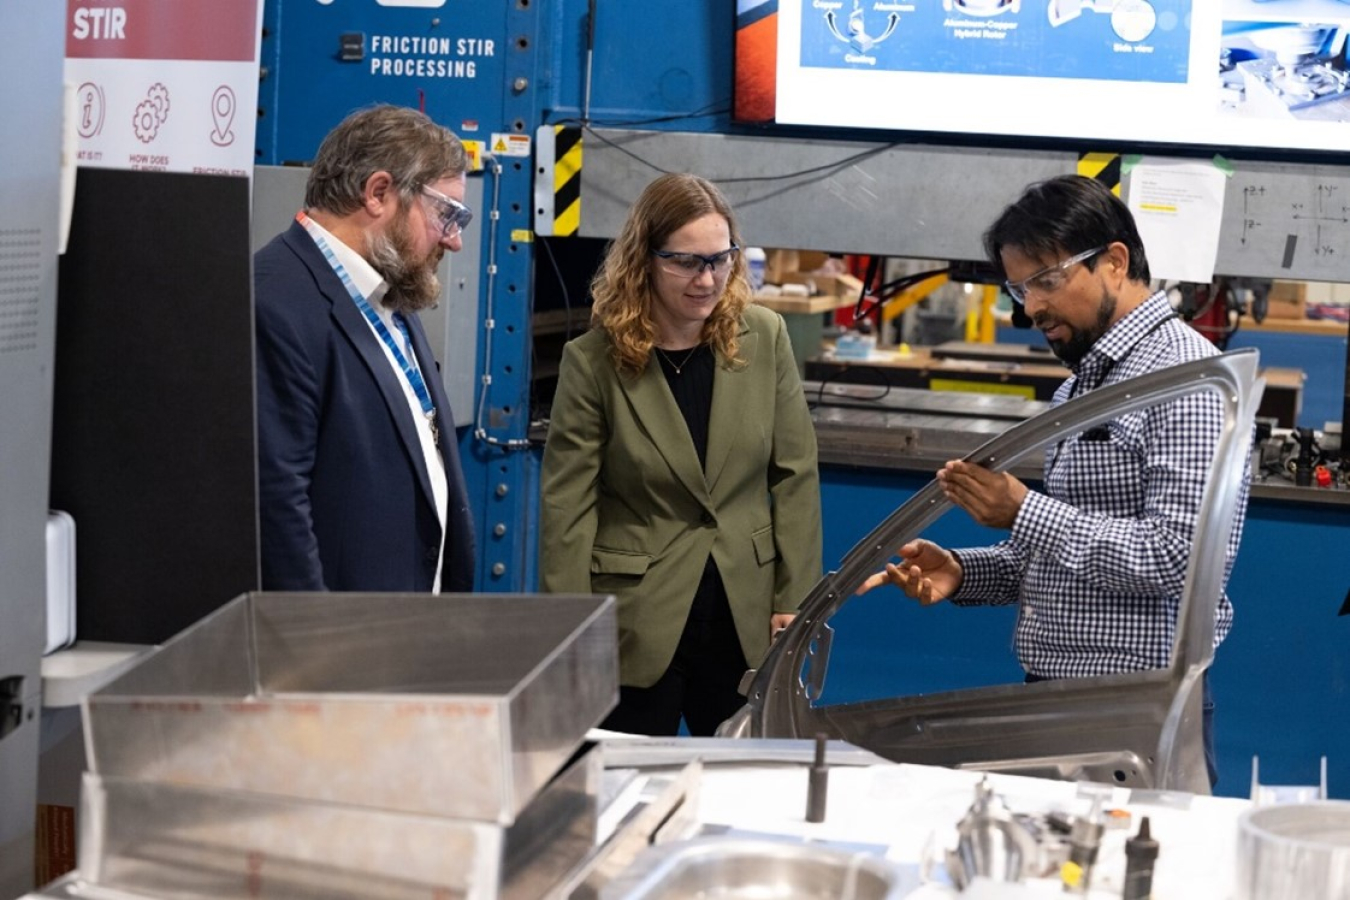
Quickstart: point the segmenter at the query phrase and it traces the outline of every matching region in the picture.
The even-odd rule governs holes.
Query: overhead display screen
[[[1350,150],[1350,74],[1346,65],[1346,35],[1350,25],[1349,0],[771,0],[740,0],[738,10],[736,119],[796,125],[1158,144],[1344,152]]]

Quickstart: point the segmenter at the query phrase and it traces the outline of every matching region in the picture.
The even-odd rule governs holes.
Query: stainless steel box
[[[612,597],[572,595],[434,595],[253,593],[242,595],[167,642],[110,685],[86,698],[84,708],[88,761],[93,773],[137,779],[509,824],[582,743],[585,735],[618,701],[616,605]]]
[[[600,754],[589,750],[546,785],[512,825],[393,812],[379,809],[295,800],[278,796],[197,788],[87,774],[84,781],[79,876],[81,882],[127,896],[182,900],[354,900],[379,896],[388,900],[537,900],[550,894],[593,850],[596,833]]]

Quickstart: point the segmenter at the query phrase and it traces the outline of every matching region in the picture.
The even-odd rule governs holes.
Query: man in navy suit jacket
[[[441,293],[436,270],[445,250],[456,251],[472,214],[463,203],[468,156],[457,137],[422,114],[407,108],[378,106],[353,113],[324,138],[306,186],[305,205],[293,224],[255,254],[256,350],[262,585],[267,590],[458,592],[473,589],[474,535],[451,413],[434,357],[416,313],[434,304]]]

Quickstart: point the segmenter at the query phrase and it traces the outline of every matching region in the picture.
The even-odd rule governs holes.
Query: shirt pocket
[[[778,553],[772,524],[753,532],[751,538],[758,564],[763,566],[778,560]]]
[[[1115,514],[1129,514],[1135,511],[1142,499],[1143,470],[1144,458],[1139,447],[1113,428],[1098,427],[1087,432],[1076,441],[1062,470],[1055,473],[1060,476],[1053,490],[1058,497],[1084,509]]]

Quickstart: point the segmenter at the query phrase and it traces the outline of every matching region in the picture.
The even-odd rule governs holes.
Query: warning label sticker
[[[494,155],[503,156],[529,156],[531,151],[531,139],[528,135],[501,133],[492,133],[490,145],[490,150]]]

